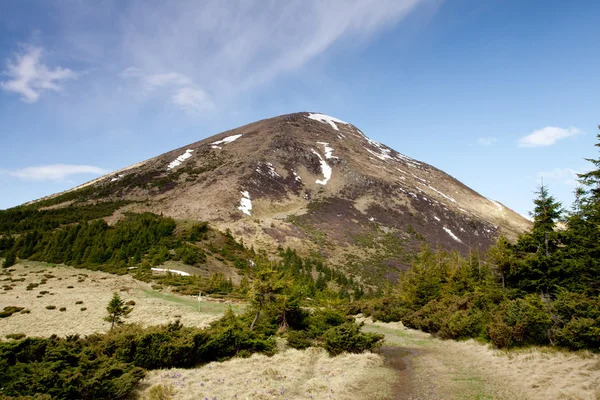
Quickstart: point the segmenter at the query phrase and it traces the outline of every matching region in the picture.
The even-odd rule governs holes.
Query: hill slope
[[[67,206],[73,202],[122,199],[135,201],[117,211],[111,220],[115,221],[126,211],[148,211],[179,219],[204,220],[223,230],[230,229],[233,235],[259,248],[293,247],[303,253],[323,256],[330,264],[341,266],[372,282],[394,277],[407,263],[408,255],[425,243],[465,252],[472,248],[486,249],[501,233],[513,239],[531,225],[528,220],[497,202],[487,199],[439,169],[406,156],[369,138],[353,125],[323,114],[296,113],[255,122],[211,137],[104,176],[62,194],[52,196],[36,204],[56,207]]]

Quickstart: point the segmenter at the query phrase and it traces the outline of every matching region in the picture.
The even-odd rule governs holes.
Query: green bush
[[[11,339],[18,340],[25,338],[27,336],[23,333],[14,333],[12,334],[8,334],[5,336],[7,339]]]
[[[560,322],[553,328],[553,336],[556,344],[575,350],[588,348],[593,349],[600,349],[600,299],[589,297],[584,294],[563,291],[558,294],[556,298],[552,303],[552,311],[555,317]]]
[[[307,333],[310,338],[317,338],[321,336],[332,327],[339,326],[347,321],[347,317],[339,311],[328,308],[314,310],[308,318],[308,324]]]
[[[6,318],[11,316],[11,315],[21,311],[24,310],[24,307],[9,306],[5,306],[7,307],[4,307],[3,311],[0,311],[0,318]]]
[[[533,344],[549,344],[549,334],[552,323],[551,316],[546,306],[542,301],[539,295],[533,294],[524,297],[506,301],[501,304],[498,309],[493,315],[490,323],[487,328],[489,337],[494,345],[500,348]]]
[[[331,328],[323,334],[324,340],[323,346],[328,353],[333,356],[346,352],[353,353],[361,353],[365,351],[372,351],[381,346],[384,336],[379,334],[369,333],[364,333],[360,331],[360,326],[353,322],[346,322],[341,325]]]
[[[312,346],[314,341],[309,337],[305,331],[289,331],[287,334],[287,344],[291,347],[300,350],[302,350]]]

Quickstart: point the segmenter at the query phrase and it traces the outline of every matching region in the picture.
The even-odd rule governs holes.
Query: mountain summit
[[[362,276],[367,281],[375,282],[394,277],[408,262],[408,256],[426,243],[463,252],[477,248],[484,250],[501,234],[513,238],[531,226],[529,221],[496,201],[487,199],[439,169],[411,158],[369,138],[352,124],[324,114],[301,112],[258,121],[211,137],[101,177],[71,190],[78,200],[93,201],[108,199],[135,200],[112,215],[113,222],[127,211],[137,212],[148,211],[179,219],[208,221],[219,229],[229,229],[234,236],[258,248],[292,247],[302,253],[323,256],[328,262]]]

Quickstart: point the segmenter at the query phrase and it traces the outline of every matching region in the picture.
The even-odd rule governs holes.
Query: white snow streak
[[[488,200],[495,204],[500,211],[503,211],[503,208],[501,204],[493,200],[489,199]]]
[[[434,219],[439,222],[440,221],[441,221],[439,217],[435,216],[434,215]]]
[[[328,123],[332,128],[338,131],[339,131],[339,129],[335,123],[339,123],[348,125],[348,123],[333,117],[323,114],[314,114],[310,113],[308,117],[310,119],[324,123]]]
[[[178,270],[169,269],[155,268],[151,268],[152,271],[161,272],[168,272],[179,275],[184,276],[190,276],[190,274],[186,272]]]
[[[336,159],[339,158],[332,155],[333,151],[333,148],[329,147],[329,144],[326,142],[317,142],[317,144],[319,144],[323,146],[325,151],[325,158],[328,159],[334,158]]]
[[[325,178],[324,180],[317,180],[315,181],[317,184],[326,185],[330,179],[332,174],[332,169],[321,156],[320,154],[313,149],[311,149],[314,154],[319,158],[322,172]]]
[[[445,198],[455,203],[456,203],[456,200],[450,196],[447,195],[441,192],[430,185],[428,185],[429,188],[435,192],[439,194]]]
[[[301,177],[294,171],[293,170],[293,174],[295,178],[295,180],[301,182]]]
[[[112,182],[117,181],[124,177],[126,175],[122,174],[118,174],[118,175],[112,178],[111,181]]]
[[[443,230],[456,241],[460,243],[463,243],[451,230],[445,227],[443,227]]]
[[[252,205],[248,191],[243,191],[239,193],[241,193],[243,197],[242,197],[240,201],[240,206],[237,208],[240,210],[244,213],[248,215],[251,215]]]
[[[212,143],[210,144],[214,146],[216,145],[230,143],[236,140],[242,136],[242,134],[239,134],[235,135],[229,136],[221,140]]]
[[[168,170],[172,169],[180,165],[186,160],[192,156],[191,152],[195,151],[191,149],[187,149],[186,152],[178,157],[167,166]]]

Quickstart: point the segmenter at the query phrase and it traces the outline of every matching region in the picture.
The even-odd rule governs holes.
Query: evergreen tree
[[[114,293],[113,297],[109,303],[107,307],[108,316],[104,318],[104,320],[111,323],[111,329],[113,329],[115,325],[121,325],[123,322],[123,318],[127,317],[133,309],[127,305],[125,305],[123,301],[117,293]]]
[[[553,249],[556,245],[557,237],[555,230],[558,221],[563,213],[562,204],[549,194],[547,187],[542,183],[536,192],[537,196],[534,200],[535,208],[531,214],[533,218],[533,228],[531,233],[538,246],[538,251],[542,251],[546,257],[550,257]]]
[[[581,292],[586,292],[592,295],[598,295],[600,291],[600,159],[586,158],[595,168],[586,173],[578,174],[580,186],[575,191],[575,201],[567,222],[566,240],[568,259],[564,267],[570,277],[565,286],[571,290]],[[594,145],[600,148],[600,134],[597,134],[598,142]]]
[[[2,268],[7,268],[15,264],[16,262],[16,252],[12,249],[7,252],[7,253],[4,261],[2,265]]]

